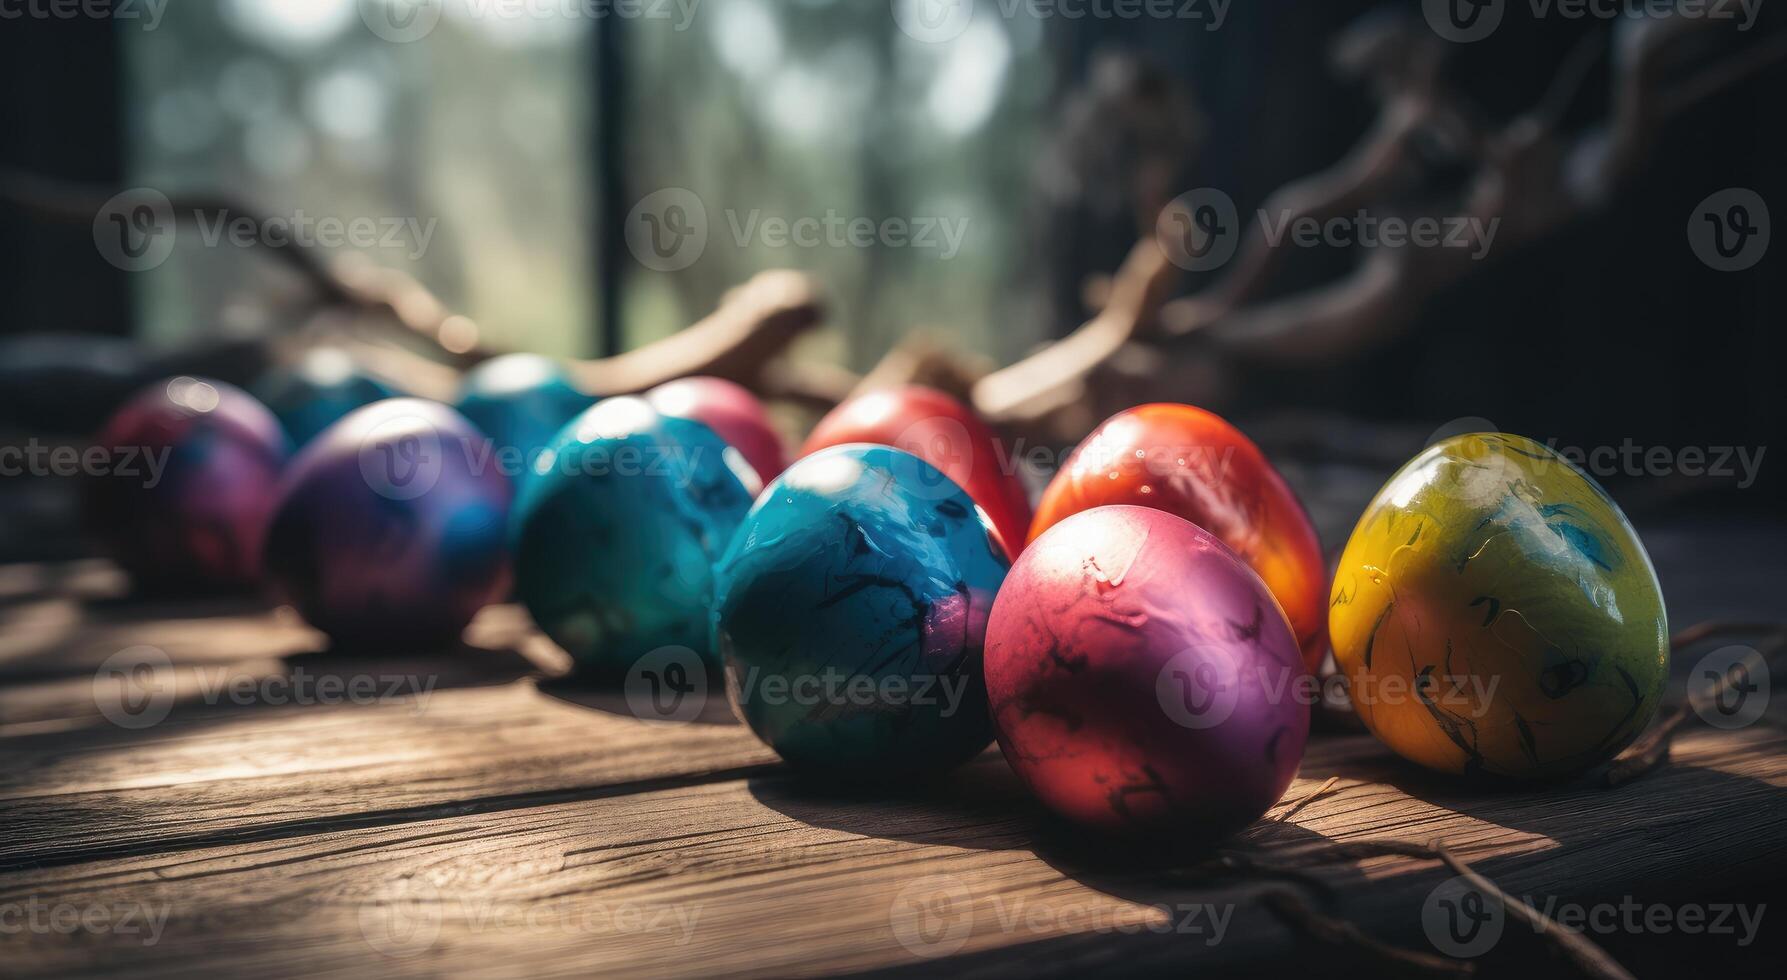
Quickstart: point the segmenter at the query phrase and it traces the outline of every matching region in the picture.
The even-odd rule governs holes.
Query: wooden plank
[[[0,738],[0,800],[8,831],[0,840],[0,868],[73,861],[344,826],[396,823],[433,808],[521,806],[564,795],[589,796],[747,772],[775,761],[774,754],[729,719],[722,699],[712,703],[701,724],[648,723],[632,717],[620,695],[577,695],[574,703],[525,681],[492,687],[443,690],[370,704],[209,709],[136,731],[98,720],[86,728]]]
[[[1051,976],[1116,965],[1126,972],[1254,966],[1293,951],[1328,955],[1288,932],[1256,899],[1265,882],[1177,875],[1162,854],[1139,864],[1087,859],[1081,842],[1042,819],[1000,761],[989,756],[926,793],[855,798],[820,795],[773,769],[759,776],[509,806],[446,808],[392,825],[294,829],[291,835],[0,874],[0,907],[163,917],[153,944],[143,932],[84,928],[69,936],[13,935],[11,965],[28,972],[116,970],[130,976],[188,976],[196,972],[261,975],[582,973],[791,975],[866,969],[930,968],[934,954]],[[1775,880],[1787,871],[1787,734],[1761,726],[1737,733],[1696,730],[1681,741],[1674,765],[1614,792],[1586,784],[1496,792],[1412,773],[1364,736],[1322,739],[1288,799],[1337,774],[1343,783],[1286,824],[1258,823],[1238,845],[1263,854],[1313,841],[1446,840],[1514,893],[1567,898],[1620,893],[1642,880],[1662,889],[1719,868],[1727,883]],[[1320,877],[1345,897],[1326,906],[1376,932],[1419,937],[1421,904],[1446,874],[1411,858],[1380,858],[1337,866]],[[1194,905],[1226,917],[1219,939],[1212,919],[1184,923]],[[1700,937],[1710,956],[1731,937]]]
[[[172,716],[230,705],[265,705],[269,698],[288,704],[297,685],[323,678],[375,678],[378,691],[394,682],[429,691],[503,683],[528,675],[557,676],[568,671],[568,657],[535,629],[522,608],[506,604],[485,608],[467,629],[461,648],[377,659],[331,653],[324,636],[302,624],[291,610],[240,600],[121,605],[96,615],[79,596],[33,599],[22,607],[0,608],[0,736],[31,731],[74,730],[89,725],[123,694],[114,682],[127,679],[139,689],[134,694],[167,697]],[[150,677],[119,677],[138,662],[152,666]]]
[[[152,946],[124,928],[4,931],[0,972],[68,971],[187,976],[202,970],[289,975],[588,973],[592,969],[780,975],[863,969],[929,971],[942,951],[952,967],[1003,973],[1255,968],[1294,950],[1325,960],[1333,951],[1301,944],[1258,902],[1259,883],[1184,878],[1160,857],[1138,868],[1045,822],[995,755],[925,793],[827,798],[795,782],[748,733],[732,725],[653,725],[630,717],[620,696],[573,695],[536,684],[563,664],[513,606],[485,611],[466,650],[442,656],[362,662],[319,653],[320,638],[277,610],[120,602],[103,566],[0,568],[0,907],[0,927],[14,911],[167,913]],[[1678,887],[1686,894],[1778,878],[1787,870],[1787,748],[1777,718],[1742,732],[1690,731],[1670,768],[1615,792],[1583,785],[1479,789],[1412,770],[1365,736],[1316,738],[1288,800],[1337,775],[1341,784],[1285,825],[1256,824],[1242,844],[1265,852],[1322,840],[1448,840],[1515,893],[1566,898]],[[1776,536],[1697,535],[1650,535],[1679,626],[1707,614],[1779,619]],[[1376,858],[1323,872],[1337,897],[1322,906],[1377,933],[1421,945],[1420,905],[1444,873],[1408,858]],[[94,675],[117,650],[153,640],[173,665],[168,719],[142,730],[118,727],[101,712],[111,693]],[[333,704],[284,703],[255,684],[303,676],[406,678],[429,695]],[[1233,908],[1223,939],[1166,928],[1164,906]],[[250,682],[245,700],[226,693],[219,680]],[[1729,949],[1683,941],[1717,959]]]
[[[322,658],[327,653],[328,639],[304,623],[293,609],[253,596],[176,599],[134,597],[122,572],[105,561],[85,560],[61,563],[0,565],[0,725],[49,716],[49,706],[67,707],[77,715],[93,714],[92,706],[76,698],[61,704],[45,695],[56,682],[85,683],[120,650],[153,647],[184,671],[228,667],[274,671],[279,660]],[[569,667],[566,656],[534,629],[525,611],[516,604],[499,604],[483,610],[468,629],[464,640],[469,648],[521,653],[533,662],[531,669],[560,674]]]

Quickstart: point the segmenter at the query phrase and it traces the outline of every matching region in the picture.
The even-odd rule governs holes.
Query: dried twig
[[[1667,760],[1676,734],[1692,717],[1691,703],[1685,701],[1673,709],[1608,765],[1602,776],[1602,784],[1608,789],[1620,787],[1657,769]],[[1775,632],[1774,636],[1760,653],[1765,657],[1772,657],[1787,645],[1787,627],[1780,624],[1765,624],[1710,621],[1695,625],[1676,634],[1672,639],[1672,653],[1677,654],[1710,638],[1727,635]],[[1709,693],[1716,698],[1725,693],[1734,680],[1729,673],[1717,679]]]
[[[1320,215],[1336,209],[1385,206],[1376,182],[1383,173],[1403,174],[1418,158],[1411,151],[1428,144],[1409,140],[1409,119],[1453,124],[1460,156],[1477,170],[1447,214],[1501,222],[1495,258],[1518,251],[1601,207],[1634,177],[1672,119],[1787,59],[1787,37],[1756,41],[1678,84],[1665,76],[1674,49],[1704,32],[1705,20],[1658,17],[1616,27],[1621,57],[1614,59],[1610,83],[1616,108],[1604,124],[1573,134],[1561,132],[1565,107],[1575,99],[1605,43],[1599,38],[1582,42],[1566,57],[1541,103],[1499,131],[1478,130],[1459,96],[1415,73],[1392,78],[1378,123],[1355,150],[1334,167],[1285,186],[1267,204],[1274,214]],[[1203,292],[1167,303],[1157,319],[1164,338],[1202,337],[1201,345],[1231,358],[1281,364],[1338,356],[1413,326],[1429,296],[1484,267],[1473,259],[1455,261],[1463,252],[1422,255],[1413,250],[1369,253],[1348,276],[1315,288],[1269,298],[1264,288],[1282,258],[1258,241],[1245,242],[1220,281]],[[1177,360],[1191,364],[1211,351],[1194,349],[1177,352]]]
[[[572,363],[571,370],[583,388],[599,395],[635,393],[683,376],[712,374],[754,388],[761,386],[766,366],[782,354],[795,338],[817,326],[823,320],[823,305],[817,284],[805,274],[785,269],[763,272],[728,293],[717,310],[699,322],[657,342],[612,357]]]
[[[973,406],[993,424],[1016,429],[1043,427],[1051,416],[1077,405],[1084,407],[1088,377],[1135,338],[1143,325],[1154,316],[1178,277],[1177,268],[1170,263],[1158,242],[1150,236],[1135,245],[1113,282],[1109,303],[1103,311],[1069,336],[1012,365],[981,378],[972,389]]]
[[[1565,954],[1584,976],[1609,980],[1631,980],[1631,974],[1597,945],[1578,932],[1560,925],[1527,903],[1504,892],[1493,882],[1476,871],[1439,841],[1432,844],[1433,853],[1459,876],[1480,892],[1497,900],[1507,913],[1531,927],[1543,938]]]
[[[633,393],[690,374],[711,374],[761,389],[767,386],[770,362],[779,358],[793,340],[822,321],[823,306],[817,286],[804,274],[781,270],[762,273],[726,296],[718,311],[696,324],[662,340],[613,357],[573,363],[572,372],[587,389],[598,395]],[[319,308],[349,308],[390,322],[429,345],[430,360],[464,370],[498,353],[485,345],[479,325],[450,309],[412,275],[351,257],[339,260],[284,236],[257,236],[253,243],[298,272],[313,288]],[[0,171],[0,198],[51,220],[89,223],[108,206],[112,196],[106,189],[10,171]],[[257,229],[271,226],[259,212],[234,199],[200,195],[171,199],[173,219],[184,223],[219,216],[247,217]],[[774,372],[777,382],[799,396],[826,400],[826,378],[813,379],[799,369]],[[386,353],[387,363],[429,374],[413,352],[399,348]]]
[[[1661,722],[1643,735],[1607,765],[1602,777],[1603,787],[1610,789],[1620,787],[1659,768],[1668,758],[1675,733],[1687,720],[1690,714],[1689,704],[1684,703],[1667,714]]]
[[[1260,897],[1269,910],[1291,927],[1324,943],[1361,950],[1384,963],[1405,969],[1445,976],[1473,976],[1476,972],[1476,964],[1394,946],[1375,939],[1350,922],[1325,915],[1315,910],[1290,890],[1280,888],[1263,892]]]
[[[1326,793],[1338,783],[1340,776],[1330,776],[1321,786],[1298,800],[1273,819],[1278,822],[1285,822],[1309,804]]]
[[[1787,624],[1778,623],[1712,620],[1699,623],[1675,633],[1671,638],[1672,653],[1679,653],[1685,648],[1712,639],[1725,636],[1766,634],[1787,631]]]
[[[1377,857],[1396,856],[1441,862],[1485,896],[1499,903],[1507,914],[1532,928],[1538,936],[1568,959],[1582,975],[1603,980],[1631,977],[1615,960],[1585,936],[1559,924],[1525,902],[1504,891],[1438,840],[1428,845],[1399,841],[1363,841],[1359,842],[1335,842],[1285,849],[1271,856],[1230,852],[1216,861],[1217,869],[1283,874]],[[1356,946],[1376,956],[1389,956],[1402,964],[1415,965],[1421,955],[1387,946],[1346,924],[1279,901],[1272,909],[1291,923],[1326,941]]]

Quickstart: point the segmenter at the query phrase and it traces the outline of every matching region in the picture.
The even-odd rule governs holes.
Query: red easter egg
[[[726,443],[739,451],[766,486],[787,467],[785,446],[761,402],[747,388],[723,379],[710,377],[689,377],[660,385],[645,395],[646,400],[663,415],[695,421],[706,425]]]
[[[915,385],[870,392],[844,402],[819,422],[802,449],[802,457],[832,446],[854,443],[880,444],[902,449],[925,460],[967,492],[991,520],[1009,554],[1015,556],[1024,546],[1032,512],[1015,464],[994,432],[965,405],[941,392]]]
[[[1260,816],[1281,797],[1296,773],[1308,735],[1313,689],[1291,629],[1259,576],[1207,531],[1160,510],[1114,505],[1071,516],[1032,543],[1004,581],[989,617],[984,664],[994,726],[1005,757],[1031,791],[1055,812],[1078,823],[1105,830],[1230,833]]]
[[[1316,531],[1301,503],[1256,445],[1227,421],[1208,411],[1182,404],[1152,404],[1124,411],[1106,421],[1075,449],[1045,491],[1029,534],[1033,540],[1068,516],[1100,506],[1135,505],[1167,511],[1210,532],[1245,560],[1266,583],[1292,625],[1308,668],[1314,672],[1325,654],[1327,574]]]

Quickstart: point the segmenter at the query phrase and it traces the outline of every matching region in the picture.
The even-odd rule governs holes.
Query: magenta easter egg
[[[1215,537],[1181,518],[1150,508],[1110,505],[1069,516],[1032,543],[1014,565],[990,613],[985,659],[988,693],[999,744],[1018,776],[1049,808],[1077,823],[1111,831],[1189,831],[1216,836],[1235,831],[1258,818],[1281,797],[1296,773],[1309,731],[1309,684],[1300,649],[1282,610],[1257,574]]]
[[[306,620],[342,645],[414,648],[451,643],[479,610],[507,594],[510,572],[505,535],[512,486],[492,457],[487,438],[457,411],[434,402],[404,398],[378,402],[354,411],[324,431],[292,462],[267,538],[265,563],[269,580]]]
[[[255,398],[224,382],[181,377],[153,384],[118,410],[95,441],[107,462],[87,483],[86,511],[89,524],[114,558],[130,572],[138,588],[150,591],[231,591],[251,589],[258,579],[261,540],[277,495],[281,469],[287,458],[287,440],[275,416]]]
[[[734,382],[712,377],[689,377],[661,385],[646,394],[646,400],[663,415],[699,422],[706,425],[743,456],[766,486],[787,467],[786,448],[761,402],[748,390]]]

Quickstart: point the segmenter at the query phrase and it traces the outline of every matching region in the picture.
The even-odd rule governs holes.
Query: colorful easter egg
[[[329,426],[357,408],[400,395],[395,389],[361,369],[347,352],[337,348],[320,348],[308,352],[295,363],[273,369],[255,383],[253,390],[276,416],[295,446],[303,447]]]
[[[989,515],[1007,553],[1015,556],[1024,547],[1032,513],[1027,494],[1017,474],[1016,461],[1001,440],[967,407],[943,393],[914,385],[870,392],[844,402],[818,423],[802,449],[803,456],[825,448],[854,442],[890,446],[910,452],[935,467],[961,487]]]
[[[785,447],[761,402],[743,386],[719,378],[693,377],[670,382],[651,390],[645,397],[659,411],[668,416],[693,420],[706,425],[740,452],[765,484],[779,476],[787,464]]]
[[[689,649],[717,668],[718,658],[709,645],[714,565],[750,505],[758,487],[756,475],[739,453],[701,423],[664,416],[640,398],[609,398],[571,421],[536,459],[532,474],[523,482],[511,528],[517,572],[516,593],[543,631],[571,655],[580,674],[591,680],[619,680],[642,658],[668,646]]]
[[[487,440],[468,420],[443,404],[402,397],[378,402],[350,413],[313,440],[292,462],[267,538],[264,564],[273,587],[310,623],[342,646],[415,649],[453,643],[479,609],[504,597],[510,580],[504,530],[511,499],[510,481],[490,463]]]
[[[525,352],[499,356],[477,366],[465,375],[453,406],[490,438],[500,466],[512,476],[523,476],[535,458],[571,420],[593,404],[594,398],[580,390],[560,363],[550,358]]]
[[[1030,533],[1033,540],[1070,515],[1104,505],[1148,506],[1175,514],[1210,532],[1236,552],[1264,579],[1292,624],[1307,666],[1314,671],[1325,655],[1327,575],[1316,531],[1298,499],[1257,446],[1236,428],[1213,413],[1187,405],[1155,404],[1127,410],[1106,421],[1076,448],[1044,492]]]
[[[1360,519],[1339,562],[1331,599],[1330,634],[1357,713],[1371,732],[1404,757],[1440,772],[1547,777],[1573,774],[1609,759],[1641,733],[1661,702],[1668,674],[1669,640],[1664,602],[1656,575],[1635,530],[1601,487],[1549,448],[1517,435],[1481,433],[1447,438],[1409,461],[1380,491]]]
[[[736,711],[755,733],[791,763],[851,780],[941,772],[985,749],[991,737],[982,676],[982,656],[987,617],[1009,562],[970,497],[930,464],[906,452],[882,446],[851,445],[826,449],[797,462],[765,491],[740,527],[719,566],[715,634],[726,665],[728,690]]]
[[[1071,515],[1034,541],[1013,566],[990,616],[986,657],[987,688],[999,743],[1013,768],[1042,803],[1074,822],[1112,832],[1189,832],[1215,837],[1234,831],[1259,817],[1280,798],[1295,776],[1307,739],[1315,690],[1293,633],[1269,590],[1248,565],[1210,533],[1160,509],[1110,505]]]
[[[90,474],[86,487],[87,523],[142,591],[234,591],[252,589],[259,580],[262,537],[278,496],[280,473],[287,459],[288,443],[276,419],[260,402],[234,386],[218,381],[181,377],[155,383],[119,408],[96,439],[96,450],[105,456],[104,472]]]

